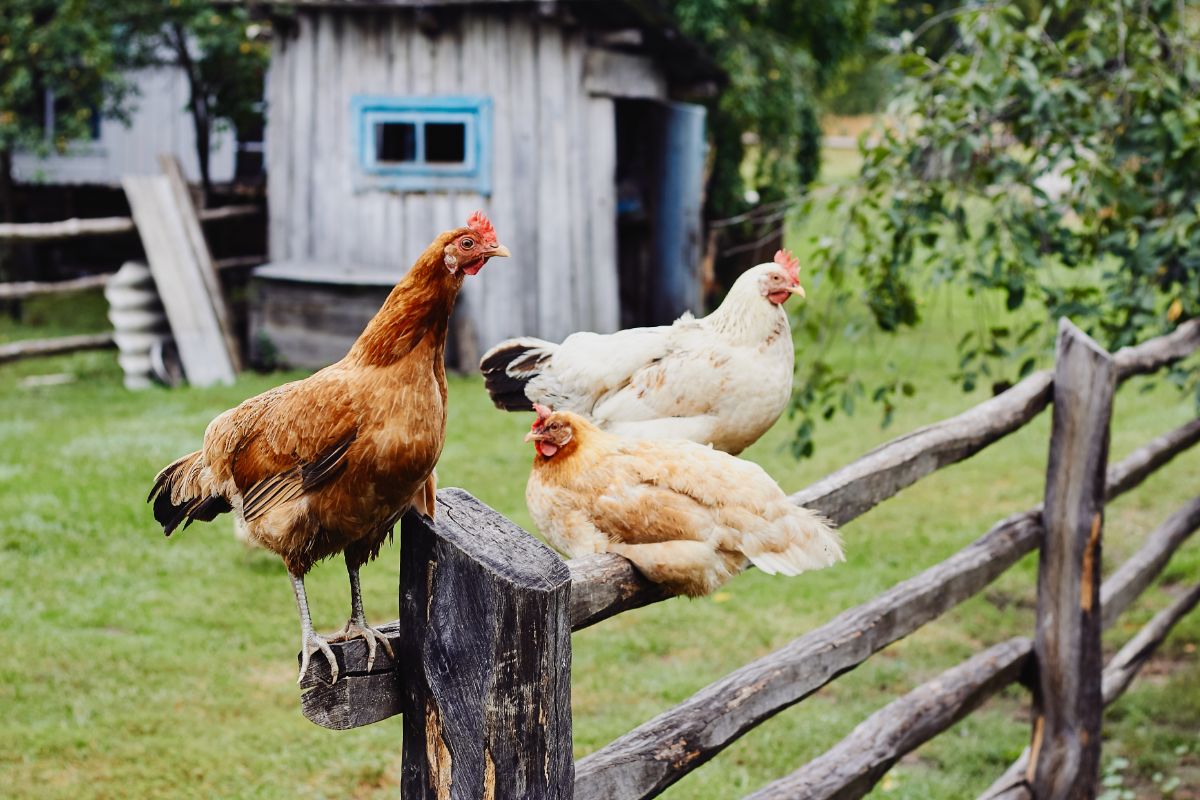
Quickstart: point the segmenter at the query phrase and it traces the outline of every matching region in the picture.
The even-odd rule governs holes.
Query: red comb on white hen
[[[794,283],[799,284],[799,274],[800,266],[798,258],[789,250],[783,249],[779,249],[775,255],[773,261],[784,268],[791,277]]]
[[[493,225],[485,214],[481,211],[477,210],[468,218],[467,227],[471,228],[480,238],[483,245],[495,245],[498,240]]]

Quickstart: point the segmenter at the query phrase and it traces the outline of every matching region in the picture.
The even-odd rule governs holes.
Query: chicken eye
[[[460,242],[461,247],[466,250],[472,249],[474,246],[474,241],[470,238],[463,238]]]

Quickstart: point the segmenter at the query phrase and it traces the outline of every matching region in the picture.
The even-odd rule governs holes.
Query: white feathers
[[[519,386],[527,400],[583,415],[608,431],[644,438],[683,438],[736,454],[757,440],[781,415],[791,395],[794,353],[787,313],[762,295],[761,280],[776,264],[762,264],[742,274],[718,309],[701,320],[685,314],[672,325],[629,329],[608,335],[585,332],[573,334],[560,345],[529,338],[506,341],[487,353],[482,362],[492,396],[501,407],[517,408],[510,395],[498,396]],[[494,374],[503,363],[504,379]],[[520,353],[507,361],[505,354]]]

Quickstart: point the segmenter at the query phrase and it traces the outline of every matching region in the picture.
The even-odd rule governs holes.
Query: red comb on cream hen
[[[558,445],[543,438],[543,429],[548,418],[554,413],[552,409],[545,405],[534,403],[533,407],[536,417],[530,428],[530,432],[524,437],[524,441],[534,441],[535,449],[539,455],[548,458],[552,457],[559,449]]]

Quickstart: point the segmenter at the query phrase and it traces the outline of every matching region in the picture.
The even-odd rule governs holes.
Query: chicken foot
[[[382,643],[389,656],[394,660],[395,656],[390,641],[379,631],[367,625],[362,601],[359,574],[360,566],[352,566],[347,559],[347,569],[350,583],[352,608],[351,615],[343,629],[327,638],[331,642],[339,642],[361,637],[367,642],[368,651],[367,672],[372,669],[376,654],[378,643]]]
[[[315,633],[312,624],[306,596],[303,577],[289,572],[301,618],[302,628],[302,653],[299,677],[297,683],[302,683],[308,668],[311,655],[318,650],[323,653],[329,663],[331,674],[330,686],[337,682],[339,670],[336,658],[326,639]]]

